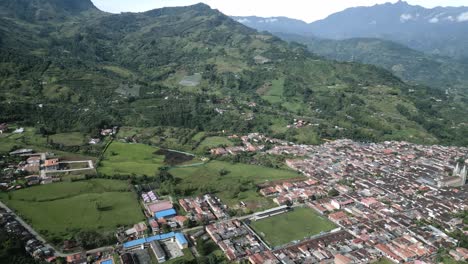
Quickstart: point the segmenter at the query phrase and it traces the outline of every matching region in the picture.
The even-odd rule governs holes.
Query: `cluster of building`
[[[94,166],[92,160],[78,161],[61,161],[52,153],[37,153],[32,149],[19,149],[9,153],[10,156],[18,158],[22,160],[17,164],[13,163],[7,165],[9,166],[2,171],[0,186],[7,190],[19,189],[23,187],[18,182],[18,175],[23,180],[27,186],[42,184],[49,184],[60,180],[56,173],[65,172],[87,170],[93,170]],[[73,169],[69,169],[68,166],[73,163],[75,164],[80,163],[86,165],[81,168]]]
[[[238,135],[233,135],[228,138],[233,138],[235,139],[240,138],[242,142],[241,146],[224,147],[214,148],[210,150],[210,154],[218,156],[227,155],[236,155],[243,152],[256,152],[261,151],[265,148],[265,144],[279,144],[283,145],[283,144],[287,145],[288,143],[284,141],[267,137],[261,134],[257,133],[251,133],[247,135],[239,137]]]
[[[265,246],[247,226],[238,220],[233,220],[231,221],[227,221],[219,222],[206,226],[206,231],[211,238],[222,250],[230,261],[246,258],[253,255],[264,252],[267,248]]]
[[[337,140],[318,146],[296,145],[281,141],[275,141],[275,145],[265,152],[272,155],[284,155],[303,156],[303,159],[290,159],[285,162],[289,167],[299,171],[309,178],[308,180],[282,182],[262,187],[259,192],[264,196],[272,198],[280,207],[267,211],[257,217],[260,219],[287,212],[290,205],[303,203],[336,224],[339,228],[298,243],[272,250],[244,223],[237,221],[222,222],[207,226],[206,231],[219,246],[230,260],[246,259],[252,263],[315,263],[322,262],[347,263],[367,263],[376,261],[384,257],[398,263],[404,263],[418,261],[422,263],[433,263],[440,248],[451,248],[450,255],[457,260],[466,259],[467,249],[457,247],[458,241],[448,235],[450,231],[463,230],[467,226],[455,215],[468,209],[468,193],[465,185],[468,167],[468,147],[423,146],[404,142],[363,143],[346,140]],[[265,142],[254,136],[250,137],[242,137],[244,142]],[[256,214],[250,219],[257,220]]]
[[[180,205],[188,214],[191,220],[203,223],[208,223],[217,219],[221,219],[220,220],[229,218],[229,215],[227,211],[227,206],[221,203],[221,200],[217,197],[211,194],[207,194],[199,197],[191,198],[184,198],[179,200]]]
[[[26,228],[18,221],[15,215],[9,212],[2,208],[0,208],[0,228],[4,229],[8,234],[22,241],[25,245],[25,250],[33,257],[37,259],[52,261],[54,259],[54,251],[37,238]]]
[[[301,203],[323,197],[327,196],[328,191],[327,191],[325,186],[321,185],[318,185],[318,181],[311,179],[307,179],[309,180],[292,182],[290,181],[286,181],[280,184],[263,188],[259,191],[263,196],[272,197],[274,202],[280,206],[285,205],[291,205],[297,203]]]
[[[313,124],[307,121],[299,119],[294,119],[292,124],[288,125],[287,124],[287,128],[301,128],[307,126],[312,126]]]

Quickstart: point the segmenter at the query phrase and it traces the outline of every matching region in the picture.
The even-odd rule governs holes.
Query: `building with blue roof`
[[[173,209],[169,209],[161,211],[155,213],[155,217],[156,219],[167,218],[172,217],[176,215],[176,211]]]
[[[171,239],[175,239],[176,242],[181,249],[189,247],[188,246],[188,242],[183,234],[178,232],[177,233],[173,232],[169,232],[171,233],[167,233],[153,236],[146,238],[139,239],[127,242],[122,245],[126,249],[136,248],[153,241],[158,241]]]
[[[177,233],[175,234],[176,242],[181,249],[183,248],[187,248],[188,246],[188,242],[185,237],[182,233]]]

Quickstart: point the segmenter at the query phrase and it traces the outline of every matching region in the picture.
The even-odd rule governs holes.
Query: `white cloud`
[[[402,23],[406,23],[405,22],[413,19],[413,16],[410,14],[403,14],[400,16],[400,20]]]
[[[438,23],[439,22],[439,18],[437,17],[433,17],[435,18],[431,18],[429,21],[429,23]]]
[[[457,17],[457,21],[459,22],[463,22],[468,21],[468,12],[466,12],[461,14]]]
[[[274,18],[267,18],[266,20],[265,18],[265,23],[273,23],[278,21],[278,19]]]
[[[452,17],[454,16],[449,16],[445,18],[445,20],[452,21],[456,20]]]
[[[250,23],[250,20],[246,18],[241,18],[237,20],[237,22],[242,23]]]

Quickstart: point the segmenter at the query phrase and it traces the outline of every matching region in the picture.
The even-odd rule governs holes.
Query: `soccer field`
[[[297,208],[292,211],[257,221],[251,223],[251,227],[272,247],[280,246],[295,240],[299,240],[316,235],[322,232],[330,231],[336,227],[334,224],[327,219],[315,213],[312,209],[306,208]]]

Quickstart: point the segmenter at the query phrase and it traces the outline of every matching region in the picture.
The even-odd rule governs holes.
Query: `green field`
[[[49,138],[52,142],[64,145],[65,146],[79,146],[84,144],[85,142],[85,137],[82,133],[76,132],[72,132],[70,133],[64,133],[52,135]]]
[[[131,192],[126,182],[100,179],[76,182],[66,182],[33,187],[13,192],[0,194],[0,199],[27,221],[48,239],[59,238],[68,239],[74,231],[83,230],[90,230],[105,233],[114,231],[117,226],[128,226],[143,220],[143,216],[135,194]]]
[[[104,175],[135,175],[140,176],[144,175],[151,176],[155,175],[160,167],[164,165],[164,156],[153,154],[159,149],[143,144],[130,144],[117,142],[113,142],[108,148],[104,155],[104,159],[102,160],[98,169],[98,172]]]
[[[207,148],[212,148],[222,146],[233,146],[233,143],[228,139],[224,137],[219,137],[216,136],[212,137],[208,137],[203,140],[200,144],[199,147],[200,149]]]
[[[291,212],[271,217],[251,223],[251,227],[262,237],[263,237],[268,244],[274,247],[286,244],[295,240],[300,240],[320,233],[324,231],[329,231],[335,228],[335,225],[327,219],[318,215],[309,208],[296,208]]]
[[[212,161],[201,166],[182,168],[174,168],[169,171],[175,177],[180,179],[180,183],[177,184],[176,188],[194,190],[198,193],[209,192],[214,192],[218,194],[223,201],[231,207],[242,201],[250,205],[251,209],[256,210],[263,208],[268,208],[274,206],[271,200],[261,196],[257,192],[256,184],[272,181],[300,177],[299,173],[289,170],[282,170],[253,165],[241,164],[234,164],[226,162],[216,161]],[[219,174],[222,169],[229,173],[223,175]]]
[[[390,260],[386,258],[382,258],[377,262],[374,263],[377,264],[392,264],[395,263]]]

